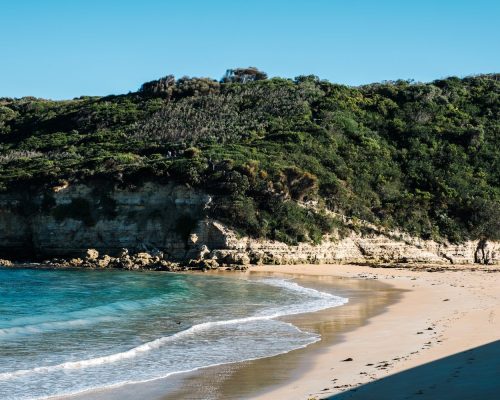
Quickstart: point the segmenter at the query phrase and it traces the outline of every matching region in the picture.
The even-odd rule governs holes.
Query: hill
[[[473,239],[500,239],[500,74],[480,75],[461,79],[452,77],[428,83],[395,81],[352,87],[331,83],[314,76],[301,76],[294,79],[267,78],[266,74],[253,68],[228,70],[222,80],[170,76],[144,84],[137,92],[117,96],[76,98],[65,102],[33,98],[0,98],[0,190],[5,194],[22,191],[33,193],[62,185],[94,181],[119,187],[136,186],[147,182],[184,184],[211,194],[213,198],[207,214],[248,235],[294,243],[307,241],[318,243],[323,235],[337,228],[346,229],[337,214],[392,229],[399,229],[421,238],[457,242]],[[43,206],[50,212],[58,213],[48,196]]]

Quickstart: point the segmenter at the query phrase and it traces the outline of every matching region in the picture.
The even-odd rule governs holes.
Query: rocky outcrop
[[[46,260],[43,264],[54,268],[77,268],[100,269],[107,269],[163,271],[173,272],[188,271],[229,270],[246,270],[248,266],[232,263],[225,263],[215,257],[209,258],[201,258],[193,259],[183,262],[174,262],[166,258],[164,254],[158,251],[153,253],[143,252],[132,254],[126,249],[122,249],[116,258],[105,254],[101,256],[97,250],[93,249],[88,249],[85,258],[59,259]],[[7,260],[0,260],[0,266],[9,267],[15,267],[15,264]]]
[[[198,220],[203,218],[206,206],[210,201],[210,196],[204,193],[185,186],[172,184],[162,185],[147,183],[140,187],[130,188],[104,187],[98,184],[59,186],[49,193],[13,193],[6,195],[0,195],[0,256],[18,259],[20,255],[27,258],[68,257],[84,257],[88,248],[94,248],[102,253],[116,255],[123,247],[135,251],[152,251],[160,249],[172,259],[185,259],[187,247],[186,239]]]
[[[197,254],[200,248],[204,248],[204,254],[230,264],[288,264],[333,263],[382,264],[500,264],[500,242],[472,241],[459,245],[454,245],[427,241],[407,236],[398,236],[398,232],[364,234],[352,233],[347,237],[343,238],[333,235],[325,238],[321,244],[317,245],[306,243],[291,246],[281,242],[240,237],[234,232],[217,221],[203,220],[197,226],[193,234],[198,239],[191,243],[190,254]]]
[[[178,263],[166,260],[163,253],[159,252],[152,254],[145,252],[141,252],[130,255],[127,249],[122,249],[119,253],[117,257],[113,257],[106,254],[101,256],[96,249],[88,249],[85,258],[75,258],[67,260],[61,259],[46,260],[45,264],[62,268],[82,268],[101,269],[110,268],[130,270],[146,270],[169,271],[179,271],[185,269]]]
[[[500,264],[500,243],[483,240],[471,241],[457,245],[419,239],[397,231],[388,231],[366,223],[359,229],[360,222],[344,219],[344,223],[352,228],[348,237],[340,237],[335,233],[325,237],[321,244],[302,243],[292,246],[281,242],[241,237],[224,225],[205,216],[212,198],[205,193],[183,185],[146,183],[139,187],[118,188],[92,184],[69,185],[65,183],[47,193],[13,193],[0,195],[0,257],[20,259],[64,257],[68,265],[97,268],[148,269],[173,269],[171,262],[181,263],[184,268],[211,269],[252,264],[345,263],[372,264]]]

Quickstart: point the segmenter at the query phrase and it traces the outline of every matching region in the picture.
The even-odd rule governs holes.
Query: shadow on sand
[[[459,353],[390,376],[328,398],[334,400],[354,399],[359,400],[394,400],[413,399],[426,400],[430,399],[441,400],[487,400],[500,399],[500,340]]]

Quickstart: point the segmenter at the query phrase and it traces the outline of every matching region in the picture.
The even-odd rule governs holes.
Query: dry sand
[[[254,267],[251,271],[334,276],[364,279],[377,279],[405,291],[399,301],[389,306],[387,311],[371,318],[367,324],[344,334],[341,341],[323,349],[306,371],[289,383],[253,398],[264,399],[322,399],[343,392],[333,398],[345,399],[496,399],[500,398],[500,355],[499,346],[500,332],[500,273],[486,270],[457,269],[435,272],[388,268],[373,268],[357,266],[309,265],[305,266],[270,266]]]

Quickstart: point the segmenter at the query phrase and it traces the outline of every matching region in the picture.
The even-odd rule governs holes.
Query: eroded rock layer
[[[371,234],[351,232],[347,237],[340,237],[334,233],[324,239],[321,244],[302,243],[292,246],[281,242],[241,237],[224,225],[206,216],[212,198],[205,193],[182,185],[145,183],[142,187],[121,189],[116,187],[107,188],[97,185],[62,185],[47,193],[13,193],[0,195],[0,257],[19,259],[61,257],[88,257],[87,249],[92,248],[102,254],[117,256],[123,248],[135,253],[161,251],[165,260],[183,261],[196,260],[215,260],[220,264],[250,264],[347,263],[378,264],[404,263],[419,264],[500,264],[500,243],[483,240],[470,241],[457,245],[419,239],[402,233],[373,229]]]

